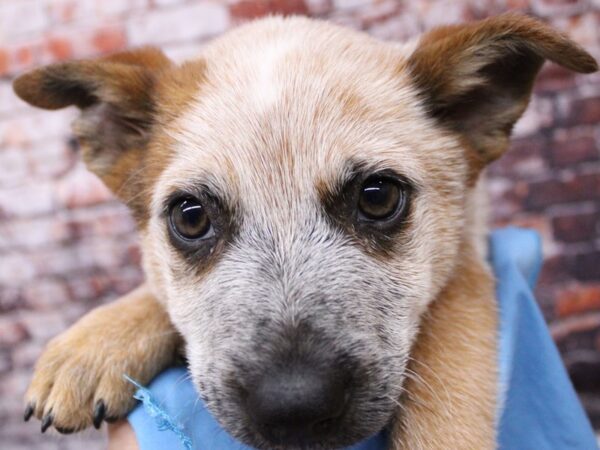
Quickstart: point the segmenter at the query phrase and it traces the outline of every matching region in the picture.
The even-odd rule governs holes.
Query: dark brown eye
[[[178,201],[171,207],[170,216],[170,223],[171,227],[177,234],[185,239],[193,240],[207,238],[214,234],[211,222],[205,209],[199,201],[193,198],[187,198]]]
[[[378,221],[385,220],[393,216],[404,205],[405,201],[404,197],[405,193],[400,183],[390,178],[374,176],[368,178],[362,186],[359,195],[358,205],[359,213],[365,218],[369,220],[376,220]]]

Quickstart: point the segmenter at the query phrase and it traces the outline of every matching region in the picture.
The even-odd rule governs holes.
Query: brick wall
[[[75,111],[45,112],[33,110],[15,98],[9,85],[13,76],[25,69],[69,58],[88,57],[143,44],[157,44],[178,61],[195,54],[208,39],[241,22],[273,12],[308,14],[367,31],[384,39],[406,39],[436,24],[474,19],[516,8],[540,17],[567,33],[600,58],[600,0],[418,0],[414,1],[352,0],[187,1],[183,0],[0,0],[0,441],[4,449],[57,449],[102,448],[103,434],[93,431],[69,438],[41,436],[34,424],[21,423],[22,397],[34,362],[46,341],[91,308],[125,293],[140,282],[139,253],[130,215],[80,163],[68,127]],[[574,380],[596,424],[600,424],[600,75],[576,77],[552,65],[543,69],[530,109],[518,125],[512,151],[490,169],[489,183],[495,224],[518,224],[538,229],[544,238],[545,263],[537,295]]]

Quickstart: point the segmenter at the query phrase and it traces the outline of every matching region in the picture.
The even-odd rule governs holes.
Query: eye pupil
[[[206,212],[204,207],[196,199],[185,199],[173,205],[171,212],[171,222],[172,226],[178,234],[187,239],[198,239],[206,236],[211,229],[211,223]]]
[[[392,180],[378,177],[376,178],[368,178],[361,188],[358,207],[360,212],[367,218],[373,220],[383,220],[389,218],[398,210],[403,196],[403,192],[398,184]]]

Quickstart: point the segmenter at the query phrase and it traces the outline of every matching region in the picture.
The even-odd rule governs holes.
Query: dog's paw
[[[91,425],[99,428],[103,421],[115,420],[125,416],[135,404],[133,397],[135,387],[125,379],[124,374],[144,384],[172,362],[179,344],[179,337],[173,328],[164,309],[146,291],[139,289],[111,304],[92,311],[69,329],[51,341],[36,364],[33,379],[27,392],[24,417],[27,421],[33,416],[41,420],[42,433],[52,426],[61,433],[69,433],[81,430]]]
[[[41,420],[42,433],[51,426],[63,434],[78,431],[92,425],[99,428],[103,420],[117,419],[124,416],[134,405],[133,395],[135,388],[123,378],[123,373],[133,377],[137,375],[128,364],[126,351],[128,343],[122,341],[120,349],[116,348],[119,344],[107,345],[98,341],[112,339],[111,336],[90,335],[76,326],[52,341],[42,355],[37,364],[32,381],[26,395],[25,420],[33,416]]]

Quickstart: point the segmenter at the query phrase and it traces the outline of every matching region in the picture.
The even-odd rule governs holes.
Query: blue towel
[[[499,361],[500,368],[499,387],[499,448],[506,450],[543,450],[548,449],[593,450],[598,448],[593,431],[572,386],[532,293],[542,261],[539,235],[532,231],[508,227],[494,232],[490,239],[490,258],[496,275],[500,317]],[[141,450],[252,450],[233,439],[219,426],[198,397],[185,369],[173,368],[158,376],[147,389],[140,386],[136,396],[142,402],[130,414],[128,419],[133,427]],[[387,437],[383,431],[367,440],[354,446],[351,450],[385,450]]]

